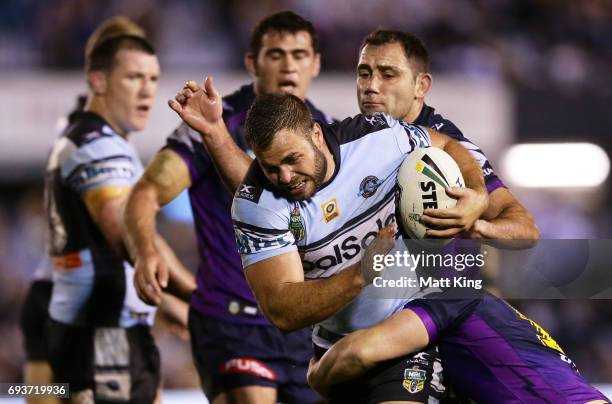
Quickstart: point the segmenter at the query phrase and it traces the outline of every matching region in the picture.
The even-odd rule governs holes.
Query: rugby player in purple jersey
[[[343,338],[331,347],[319,361],[312,359],[309,371],[309,383],[322,395],[328,395],[331,387],[349,381],[354,385],[372,383],[368,371],[400,357],[424,351],[429,347],[437,345],[447,378],[460,402],[497,403],[578,403],[601,404],[609,402],[606,397],[583,378],[573,362],[547,331],[503,300],[485,292],[475,294],[473,298],[466,298],[466,293],[450,288],[438,294],[408,302],[401,311],[371,328],[359,330]],[[392,375],[408,390],[418,390],[426,380],[426,372],[416,366],[404,368],[403,373]],[[394,234],[386,229],[377,236],[379,252],[384,248],[379,244],[387,242],[390,251]]]
[[[245,56],[245,66],[253,79],[252,83],[221,99],[215,90],[216,106],[229,132],[224,132],[224,137],[206,138],[183,123],[169,136],[165,147],[157,154],[132,192],[125,213],[125,222],[136,266],[136,282],[140,295],[149,302],[159,302],[159,293],[166,285],[166,266],[152,243],[152,236],[155,232],[155,217],[160,207],[170,202],[187,188],[195,221],[200,259],[197,275],[197,287],[191,299],[190,324],[192,351],[204,391],[212,402],[274,403],[278,401],[293,402],[311,402],[318,399],[306,382],[306,370],[311,351],[308,330],[284,334],[271,325],[261,312],[245,279],[233,232],[230,210],[233,192],[238,186],[250,162],[246,153],[248,147],[244,137],[244,125],[247,111],[256,96],[262,94],[289,93],[305,99],[311,80],[318,75],[320,67],[317,35],[311,23],[291,12],[281,12],[262,20],[253,31],[249,50]],[[310,112],[320,121],[329,121],[327,117],[306,100]],[[217,160],[218,150],[222,150],[225,159]],[[225,167],[219,176],[215,166]]]
[[[399,120],[429,127],[447,135],[460,143],[468,149],[481,166],[489,194],[489,208],[470,230],[464,227],[453,210],[426,210],[422,218],[424,222],[438,228],[427,232],[430,237],[452,237],[463,231],[463,236],[478,239],[495,240],[499,245],[501,240],[515,240],[506,244],[513,246],[528,246],[539,237],[539,232],[530,214],[513,195],[495,173],[484,152],[476,145],[471,142],[453,122],[436,113],[434,109],[425,103],[425,99],[432,85],[432,77],[429,71],[429,54],[422,41],[413,35],[406,32],[380,29],[373,32],[365,37],[360,49],[357,71],[357,94],[360,111],[365,114],[384,112]],[[460,195],[461,189],[447,191],[451,195]],[[523,241],[520,245],[517,240]]]

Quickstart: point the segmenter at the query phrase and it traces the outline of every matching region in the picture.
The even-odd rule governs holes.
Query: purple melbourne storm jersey
[[[188,190],[195,223],[200,257],[200,262],[196,278],[197,288],[193,295],[191,303],[192,307],[204,315],[237,323],[249,324],[270,325],[259,311],[254,297],[246,281],[234,235],[231,217],[232,194],[227,190],[216,170],[199,134],[191,129],[185,124],[181,124],[169,137],[165,147],[179,154],[188,166],[192,185]],[[243,150],[250,152],[245,137],[244,125],[248,110],[255,98],[252,85],[245,85],[234,93],[223,98],[223,117],[227,127],[234,140]],[[310,111],[315,119],[328,122],[332,120],[307,101]]]
[[[466,148],[478,163],[481,167],[487,188],[489,194],[499,187],[505,187],[504,183],[497,176],[483,151],[464,136],[460,129],[451,121],[434,112],[434,108],[424,105],[419,115],[413,123],[416,125],[427,126],[448,136],[459,142],[462,146]]]
[[[585,381],[572,361],[547,331],[503,300],[484,292],[480,298],[468,299],[447,299],[445,295],[454,292],[450,289],[439,296],[410,301],[405,307],[414,311],[425,324],[431,343],[437,344],[448,380],[454,387],[457,394],[478,402],[529,403],[583,403],[593,400],[607,400],[600,392]]]

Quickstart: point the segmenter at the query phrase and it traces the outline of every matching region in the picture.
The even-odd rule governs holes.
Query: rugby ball
[[[450,155],[438,148],[429,147],[427,148],[417,148],[407,156],[400,167],[397,178],[398,190],[397,202],[398,206],[399,221],[405,231],[412,238],[421,239],[425,238],[425,232],[429,228],[420,221],[423,211],[428,208],[441,209],[454,207],[457,200],[447,195],[445,189],[451,187],[465,187],[465,183],[459,167]]]

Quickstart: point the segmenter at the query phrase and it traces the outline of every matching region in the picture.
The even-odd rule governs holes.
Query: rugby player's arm
[[[188,81],[183,89],[176,95],[175,99],[169,100],[169,105],[180,117],[183,121],[200,134],[204,142],[216,168],[224,183],[232,194],[237,190],[250,165],[252,160],[234,141],[223,120],[222,98],[213,84],[212,77],[208,77],[200,88],[195,81]]]
[[[475,222],[488,208],[489,199],[481,168],[468,150],[451,138],[437,131],[427,129],[434,147],[441,148],[451,156],[459,166],[467,188],[447,188],[446,193],[459,200],[454,208],[446,209],[426,209],[422,217],[424,223],[439,227],[437,230],[427,229],[427,237],[452,237],[460,233],[464,233],[471,229]]]
[[[96,188],[82,194],[82,199],[86,207],[91,218],[106,239],[110,246],[119,256],[127,258],[128,256],[127,251],[123,242],[122,231],[121,213],[130,190],[129,186],[108,185]]]
[[[486,243],[507,248],[528,248],[534,246],[537,241],[540,237],[539,231],[531,214],[514,196],[507,188],[499,187],[489,194],[489,206],[479,220],[477,220],[472,228],[466,235],[473,239],[483,239]]]
[[[322,321],[337,312],[358,295],[364,286],[359,264],[352,265],[339,273],[328,278],[304,281],[304,272],[299,253],[293,251],[257,262],[245,268],[247,279],[259,305],[270,322],[283,332],[291,332]]]
[[[135,283],[138,294],[145,302],[159,304],[161,300],[161,289],[166,287],[170,279],[170,291],[176,296],[188,301],[192,292],[195,288],[195,281],[192,274],[182,265],[171,249],[157,232],[155,219],[160,208],[174,199],[185,189],[191,186],[191,179],[187,165],[181,157],[172,150],[164,149],[156,154],[145,170],[143,175],[132,189],[126,204],[124,215],[124,236],[129,252],[135,263]]]
[[[317,391],[324,396],[328,393],[330,386],[359,376],[384,361],[420,351],[429,344],[429,335],[421,319],[411,309],[404,309],[378,324],[370,328],[356,331],[341,339],[328,350],[319,361],[311,360],[308,372],[308,383]]]

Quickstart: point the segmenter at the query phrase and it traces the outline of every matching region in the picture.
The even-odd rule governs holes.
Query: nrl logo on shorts
[[[302,240],[305,236],[305,229],[301,215],[298,207],[294,207],[294,208],[290,215],[290,220],[289,229],[293,235],[296,242]]]
[[[404,376],[403,387],[409,392],[413,394],[417,393],[423,390],[426,377],[426,372],[415,367],[413,368],[409,368],[404,370]]]
[[[382,181],[375,176],[370,175],[364,178],[360,183],[358,196],[362,196],[364,198],[368,198],[374,194],[382,183]]]

